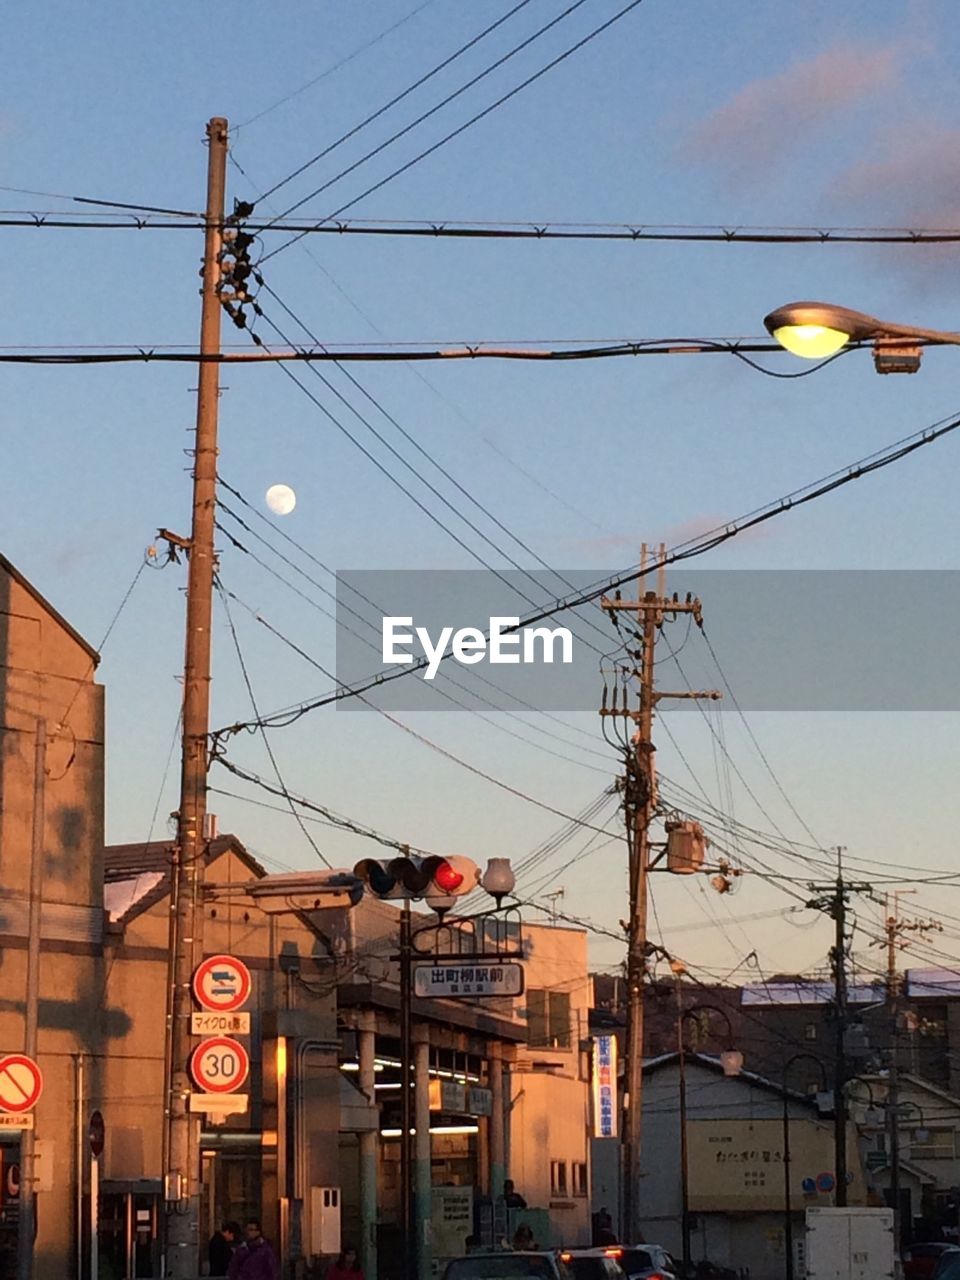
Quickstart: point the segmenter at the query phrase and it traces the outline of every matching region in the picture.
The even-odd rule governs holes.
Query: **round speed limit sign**
[[[206,1092],[219,1093],[231,1093],[237,1091],[246,1080],[249,1072],[249,1057],[246,1049],[241,1043],[231,1037],[214,1037],[204,1041],[195,1048],[190,1059],[190,1072],[197,1086]]]

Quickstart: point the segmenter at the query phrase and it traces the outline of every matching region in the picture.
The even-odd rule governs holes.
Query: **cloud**
[[[834,122],[838,111],[847,110],[864,100],[889,89],[900,78],[900,52],[895,46],[858,46],[839,43],[774,75],[750,82],[694,128],[684,148],[689,158],[723,167],[730,178],[736,181],[757,180]]]
[[[829,195],[832,205],[866,225],[899,227],[904,229],[955,230],[960,224],[960,129],[930,126],[929,121],[917,120],[914,124],[880,132],[875,143],[872,157],[858,162],[832,181]],[[892,271],[917,294],[955,293],[954,277],[958,246],[954,244],[874,248],[866,253],[867,260],[875,267],[882,267],[887,276]]]
[[[881,157],[856,163],[832,183],[832,195],[848,204],[875,211],[896,224],[922,219],[928,228],[955,226],[960,208],[960,129],[931,128],[929,124],[918,121],[915,127],[902,127],[893,133],[886,129],[874,149],[882,152]]]
[[[657,539],[648,541],[649,555],[655,556],[662,541],[669,548],[679,546],[726,526],[729,522],[727,518],[719,514],[701,514],[668,526],[661,531]],[[610,552],[625,553],[631,561],[638,561],[640,548],[643,538],[634,531],[591,539],[579,540],[574,544],[580,552],[604,555]],[[771,536],[772,530],[767,526],[758,526],[743,531],[735,537],[738,543],[763,540]]]

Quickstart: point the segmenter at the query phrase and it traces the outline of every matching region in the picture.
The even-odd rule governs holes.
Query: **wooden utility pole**
[[[656,692],[653,667],[656,642],[666,616],[692,615],[698,626],[702,625],[701,602],[689,596],[683,601],[665,597],[661,572],[660,591],[648,591],[641,600],[602,599],[601,604],[619,626],[619,612],[635,613],[639,625],[632,638],[641,642],[639,652],[626,646],[641,665],[632,673],[639,678],[639,709],[602,706],[600,715],[631,719],[637,727],[632,740],[633,750],[627,757],[626,813],[629,855],[629,908],[627,962],[627,1047],[625,1069],[625,1113],[622,1140],[623,1162],[623,1218],[620,1238],[631,1241],[640,1239],[639,1182],[642,1112],[645,977],[648,954],[647,920],[650,861],[650,828],[657,810],[657,782],[652,735],[655,707],[663,698],[720,699],[719,691]],[[646,568],[646,551],[644,547],[641,567]]]
[[[193,505],[186,610],[185,670],[183,696],[181,786],[171,875],[170,984],[167,1009],[169,1049],[166,1105],[167,1123],[164,1195],[166,1204],[165,1274],[178,1280],[186,1280],[199,1274],[200,1115],[190,1111],[191,1086],[186,1070],[191,1047],[191,979],[202,952],[202,892],[205,870],[212,613],[219,392],[219,362],[213,359],[199,362],[193,477]],[[200,344],[202,356],[219,356],[221,343],[221,301],[219,291],[223,242],[228,126],[226,119],[215,117],[206,125],[209,144]]]

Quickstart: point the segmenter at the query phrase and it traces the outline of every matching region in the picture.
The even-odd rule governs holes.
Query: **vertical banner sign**
[[[592,1079],[594,1108],[594,1136],[598,1138],[617,1138],[617,1041],[613,1035],[600,1035],[594,1041]]]

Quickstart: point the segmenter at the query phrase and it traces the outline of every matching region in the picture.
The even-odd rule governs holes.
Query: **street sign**
[[[215,1037],[204,1041],[194,1049],[190,1059],[190,1070],[195,1083],[206,1092],[218,1094],[232,1093],[239,1089],[247,1078],[249,1071],[249,1057],[245,1048],[240,1042],[229,1037]]]
[[[822,1193],[827,1193],[832,1192],[836,1184],[835,1174],[828,1172],[824,1172],[817,1175],[816,1182],[816,1189]]]
[[[250,1035],[251,1017],[250,1012],[218,1013],[205,1010],[201,1012],[194,1011],[191,1015],[191,1035]]]
[[[95,1157],[99,1157],[103,1153],[105,1140],[105,1124],[101,1112],[97,1110],[91,1114],[89,1129],[89,1142],[91,1154]]]
[[[189,1110],[195,1113],[199,1112],[211,1117],[223,1118],[231,1114],[241,1114],[247,1112],[249,1105],[249,1095],[236,1093],[224,1094],[191,1093],[189,1097]]]
[[[34,1116],[32,1112],[20,1114],[0,1112],[0,1132],[30,1130],[34,1130]]]
[[[196,968],[192,984],[194,996],[203,1009],[214,1012],[227,1013],[240,1009],[246,1002],[251,992],[251,979],[249,971],[242,961],[228,955],[217,955],[206,959]]]
[[[22,1054],[8,1054],[0,1057],[0,1111],[17,1114],[22,1114],[32,1110],[40,1096],[43,1088],[43,1077],[38,1064],[32,1059]]]
[[[422,964],[414,967],[414,994],[418,997],[513,997],[521,995],[525,986],[522,964],[508,962],[476,964],[467,963],[445,964]]]

